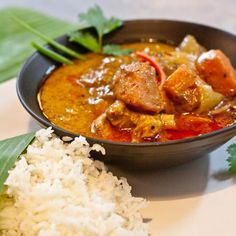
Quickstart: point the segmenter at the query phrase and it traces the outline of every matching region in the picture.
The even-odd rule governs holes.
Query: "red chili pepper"
[[[150,65],[154,67],[159,77],[159,81],[158,82],[160,83],[160,87],[162,87],[166,79],[166,75],[161,66],[161,65],[158,64],[153,58],[146,54],[138,51],[136,52],[136,56],[142,60],[142,61],[146,61],[150,63]]]

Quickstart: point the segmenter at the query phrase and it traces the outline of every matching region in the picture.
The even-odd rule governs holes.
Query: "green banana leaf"
[[[48,16],[44,14],[33,10],[21,8],[7,8],[0,11],[0,83],[16,76],[25,60],[29,57],[34,50],[30,45],[31,41],[42,43],[39,39],[26,30],[20,25],[11,18],[11,15],[14,15],[20,18],[24,21],[29,24],[34,28],[40,31],[49,37],[54,38],[59,36],[67,32],[72,31],[76,29],[76,25],[53,17]]]
[[[15,162],[20,155],[26,148],[34,138],[35,137],[35,133],[29,133],[27,134],[26,134],[3,140],[0,141],[0,192],[2,191],[4,187],[4,183],[8,176],[8,171],[14,166]]]

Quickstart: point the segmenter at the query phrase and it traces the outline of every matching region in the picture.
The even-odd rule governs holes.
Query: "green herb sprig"
[[[72,32],[70,35],[70,41],[77,43],[95,53],[100,52],[104,54],[116,56],[121,55],[127,55],[133,51],[132,49],[122,49],[119,45],[113,44],[107,44],[103,46],[103,36],[115,30],[123,25],[123,21],[114,17],[108,18],[105,17],[100,7],[96,5],[97,6],[90,8],[87,12],[79,14],[79,24],[80,28],[85,27],[81,30],[76,32]],[[97,35],[93,34],[90,29],[95,29]]]
[[[72,42],[74,42],[79,44],[89,50],[96,53],[100,51],[101,50],[97,40],[96,36],[85,30],[80,30],[82,31],[71,32],[69,40]]]
[[[119,19],[113,17],[109,19],[105,17],[100,7],[96,5],[95,7],[89,8],[87,12],[79,14],[79,25],[83,25],[87,28],[93,28],[96,30],[97,34],[97,39],[93,38],[95,44],[96,41],[95,53],[97,51],[103,52],[102,51],[103,37],[104,35],[113,31],[123,25],[123,22]],[[88,31],[85,33],[81,34],[77,34],[77,38],[76,35],[72,34],[71,40],[79,41],[83,40],[83,46],[87,47],[89,50],[89,44],[85,43],[87,38],[88,38],[88,34],[92,35]]]
[[[112,44],[108,44],[103,47],[103,36],[108,33],[109,33],[123,25],[123,22],[119,19],[112,17],[108,19],[104,15],[100,7],[96,5],[97,6],[90,8],[87,12],[79,14],[79,23],[78,28],[81,29],[75,32],[69,33],[69,40],[78,44],[93,52],[99,52],[104,54],[117,56],[122,55],[127,55],[133,51],[132,49],[123,49],[118,45]],[[32,42],[31,45],[41,53],[55,61],[59,62],[63,64],[72,64],[72,61],[58,53],[61,52],[70,57],[84,60],[85,56],[61,44],[37,30],[35,29],[29,24],[25,22],[18,17],[11,13],[11,18],[33,34],[37,36],[57,50],[57,52],[48,49],[35,42]],[[96,33],[94,34],[91,29],[93,29]]]
[[[128,49],[124,48],[122,48],[118,45],[114,44],[108,44],[103,47],[103,52],[104,54],[117,56],[122,55],[128,55],[134,51],[132,48]]]

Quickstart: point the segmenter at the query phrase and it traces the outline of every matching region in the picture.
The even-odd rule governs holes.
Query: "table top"
[[[134,195],[145,197],[150,201],[149,206],[142,212],[145,218],[150,219],[150,230],[152,236],[190,236],[208,235],[221,236],[223,235],[232,236],[236,235],[235,224],[236,200],[236,177],[229,176],[226,172],[227,166],[226,160],[227,156],[226,149],[229,144],[236,141],[235,137],[220,148],[210,154],[210,155],[180,166],[162,170],[155,170],[148,172],[130,172],[118,169],[112,168],[114,174],[127,177],[128,181],[132,187]],[[0,2],[0,8],[12,5],[24,6],[36,9],[72,21],[76,21],[76,15],[96,3],[102,7],[107,16],[116,16],[124,19],[145,18],[158,18],[186,20],[211,25],[232,32],[236,32],[236,0],[230,0],[219,1],[207,0],[190,1],[182,0],[168,0],[150,1],[138,0],[134,1],[126,0],[115,1],[115,0],[94,1],[70,0],[57,4],[56,0],[5,0]],[[11,80],[0,85],[0,139],[18,135],[32,130],[36,130],[40,128],[38,125],[23,108],[17,98],[15,90],[15,80]]]

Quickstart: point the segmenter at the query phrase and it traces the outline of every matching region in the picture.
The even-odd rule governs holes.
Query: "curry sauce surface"
[[[173,52],[176,52],[176,48],[170,45],[159,43],[134,43],[121,46],[125,48],[132,48],[135,52],[129,55],[123,56],[106,56],[102,54],[94,53],[90,53],[86,54],[86,60],[75,60],[72,65],[64,65],[55,69],[45,80],[44,84],[41,86],[38,97],[40,106],[45,116],[55,125],[69,131],[89,137],[103,139],[104,137],[98,133],[92,131],[92,123],[112,105],[116,99],[113,93],[114,81],[115,75],[122,65],[126,65],[139,60],[136,56],[136,51],[141,51],[149,55],[157,57],[167,76],[174,72],[179,65],[186,64],[190,67],[193,67],[192,54],[187,54],[183,57],[179,57],[177,51],[177,56],[172,60],[170,56]],[[179,139],[196,136],[216,130],[231,124],[235,122],[235,112],[232,113],[227,112],[211,117],[203,115],[202,120],[196,122],[192,122],[193,116],[175,116],[175,121],[178,126],[184,128],[181,130],[162,130],[155,139],[147,139],[141,141],[165,141]],[[127,130],[121,130],[114,126],[110,130],[110,135],[104,139],[127,142],[133,141],[131,133]],[[204,123],[205,117],[207,121]]]
[[[57,126],[72,132],[91,137],[95,137],[91,130],[91,123],[111,105],[115,101],[112,90],[112,84],[114,75],[122,64],[126,64],[138,59],[133,54],[126,56],[105,56],[101,54],[88,53],[85,61],[77,60],[71,65],[64,65],[54,70],[45,81],[39,92],[39,97],[41,108],[44,114],[51,122]],[[131,48],[137,51],[147,51],[150,53],[167,53],[175,50],[172,46],[160,43],[135,43],[131,44],[123,45],[124,48]],[[122,141],[129,141],[130,139],[129,135],[124,132],[114,131],[114,139]]]

